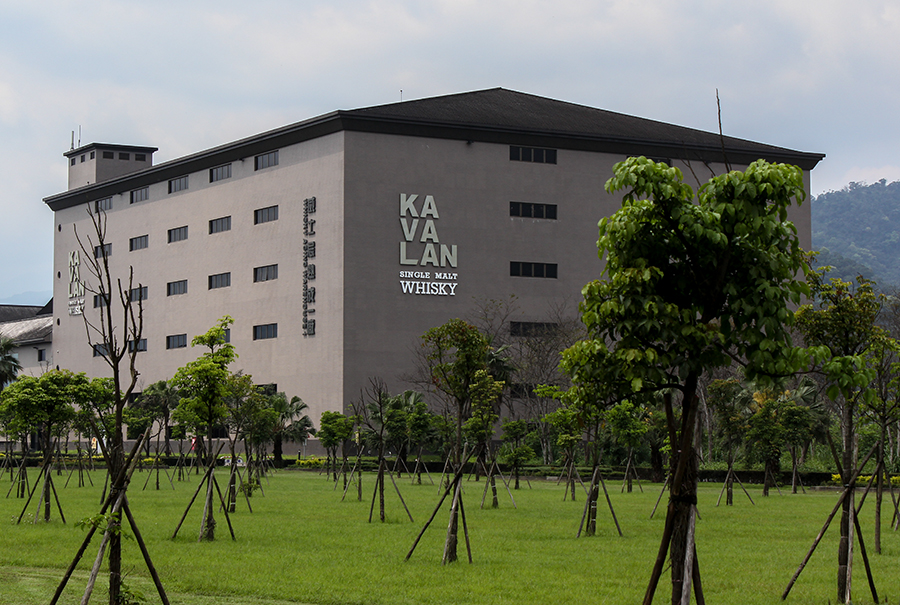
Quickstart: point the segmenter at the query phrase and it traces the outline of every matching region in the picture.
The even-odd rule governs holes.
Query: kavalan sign
[[[403,270],[399,272],[401,289],[404,294],[421,295],[455,296],[458,284],[456,271],[449,271],[457,268],[457,244],[448,245],[441,243],[438,234],[436,224],[440,217],[436,203],[433,196],[427,194],[421,201],[418,194],[400,194],[399,213],[403,239],[399,243],[400,266],[415,266],[418,270]]]

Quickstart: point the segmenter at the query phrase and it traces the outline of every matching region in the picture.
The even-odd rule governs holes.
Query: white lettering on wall
[[[399,215],[403,239],[399,243],[399,262],[401,266],[433,267],[435,271],[403,270],[399,272],[401,291],[405,294],[423,296],[454,296],[458,285],[458,274],[437,269],[457,268],[458,259],[457,244],[441,244],[436,223],[441,218],[433,195],[425,195],[421,202],[419,194],[400,194],[399,200]]]

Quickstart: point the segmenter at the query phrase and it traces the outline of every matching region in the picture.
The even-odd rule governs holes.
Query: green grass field
[[[232,519],[238,539],[231,541],[223,514],[219,511],[216,542],[197,543],[202,503],[195,504],[176,541],[169,539],[198,482],[198,477],[158,490],[142,488],[147,474],[136,473],[129,494],[130,503],[172,603],[192,604],[221,603],[254,605],[290,603],[329,604],[456,604],[638,603],[643,595],[663,528],[665,497],[654,519],[648,519],[662,486],[645,484],[643,493],[622,494],[618,483],[610,484],[611,497],[625,537],[618,536],[602,497],[596,537],[575,539],[584,504],[583,491],[576,502],[563,501],[563,487],[543,479],[514,492],[516,509],[501,484],[500,509],[479,508],[484,482],[466,482],[464,502],[475,563],[465,562],[464,542],[460,542],[460,562],[446,567],[440,563],[448,516],[446,503],[408,563],[403,559],[439,499],[436,485],[412,485],[407,477],[397,481],[416,521],[411,524],[389,482],[387,496],[387,523],[367,523],[374,475],[364,475],[364,502],[355,501],[355,490],[341,503],[341,489],[315,472],[284,471],[274,474],[252,498],[252,514],[241,500]],[[737,490],[734,507],[714,506],[722,484],[702,484],[699,495],[698,550],[707,603],[775,604],[837,499],[833,490],[762,498],[760,489],[751,489],[755,507]],[[94,487],[63,487],[67,475],[54,477],[68,524],[62,524],[54,507],[51,523],[31,523],[37,502],[32,502],[23,524],[14,524],[25,501],[2,496],[10,486],[8,474],[0,482],[0,603],[27,605],[47,603],[85,533],[74,522],[97,512],[103,474],[94,474]],[[787,600],[795,605],[835,602],[837,523],[833,524]],[[871,496],[860,516],[881,600],[900,601],[900,534],[889,529],[890,514],[884,513],[883,555],[872,554],[873,500]],[[125,542],[126,584],[144,594],[148,603],[159,603],[134,539]],[[65,592],[63,603],[79,603],[99,542],[96,537]],[[854,559],[854,603],[872,603],[859,554]],[[668,602],[669,585],[667,572],[657,593],[657,603]],[[104,603],[105,588],[99,581],[92,603]],[[225,483],[225,471],[218,471],[219,482]]]

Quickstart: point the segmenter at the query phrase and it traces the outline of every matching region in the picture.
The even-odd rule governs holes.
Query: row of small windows
[[[544,263],[530,262],[510,261],[510,276],[523,277],[548,278],[557,279],[557,263]]]
[[[187,347],[187,334],[178,334],[166,336],[166,349],[178,349]],[[129,352],[147,352],[147,339],[140,339],[138,340],[129,340],[127,344]],[[93,357],[106,356],[108,350],[105,344],[95,344],[93,347]],[[277,324],[269,324],[266,326],[254,326],[254,340],[257,340],[256,335],[257,328],[267,328],[264,332],[277,334]],[[230,342],[231,338],[230,329],[225,329],[225,342]],[[274,326],[274,330],[269,328],[269,326]],[[274,338],[277,336],[268,336],[268,338]]]
[[[140,287],[129,289],[129,298],[131,302],[135,302],[148,299],[148,286],[138,286]],[[107,307],[109,294],[95,294],[93,297],[93,304],[94,308]]]
[[[181,280],[167,283],[167,296],[172,296],[186,294],[188,290],[188,283],[186,279],[185,280]]]
[[[115,153],[111,151],[103,151],[102,154],[103,159],[115,159]],[[135,154],[134,159],[141,162],[146,161],[146,154]],[[120,152],[119,157],[120,160],[130,160],[130,153]],[[87,158],[85,154],[80,154],[80,162],[85,162]],[[91,160],[95,160],[95,151],[91,151],[89,157]],[[76,158],[72,157],[69,164],[73,166],[76,164]]]
[[[557,149],[538,148],[515,146],[510,146],[510,161],[518,161],[538,163],[557,164]]]
[[[231,275],[230,271],[225,273],[216,274],[208,276],[208,288],[210,290],[219,288],[230,287],[231,283]]]
[[[278,220],[278,205],[254,211],[254,223],[258,224]],[[231,230],[231,215],[209,221],[209,234],[214,234]],[[172,243],[188,239],[188,225],[167,230],[167,243]],[[149,235],[143,235],[129,239],[129,250],[133,251],[147,248],[149,243]],[[99,247],[95,247],[95,257],[99,258],[101,254]],[[108,257],[111,252],[111,244],[106,244]]]
[[[535,337],[551,335],[559,329],[559,324],[554,322],[524,322],[510,321],[510,335],[514,337]]]
[[[257,325],[253,327],[253,340],[272,339],[277,338],[277,323],[270,323],[272,324]]]
[[[516,217],[535,218],[557,220],[557,205],[553,204],[522,202],[510,202],[510,216]]]
[[[225,165],[216,167],[209,170],[209,182],[211,183],[226,179],[231,178],[232,173],[231,164],[227,164]]]

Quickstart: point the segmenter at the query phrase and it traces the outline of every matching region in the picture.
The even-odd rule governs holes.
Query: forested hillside
[[[900,181],[888,183],[884,179],[870,185],[851,183],[841,191],[831,191],[812,198],[812,241],[814,249],[821,251],[818,264],[827,264],[835,267],[832,275],[851,281],[858,273],[874,280],[884,289],[900,286],[900,197]]]

